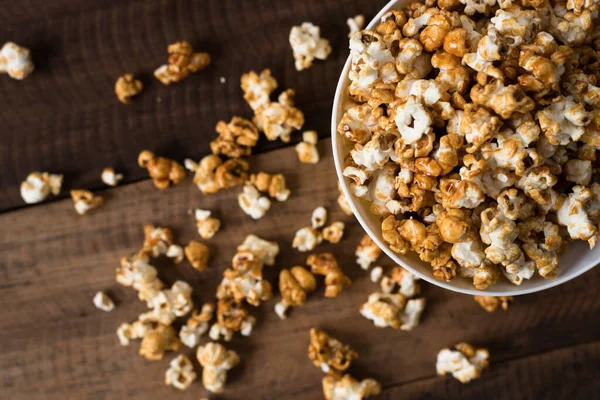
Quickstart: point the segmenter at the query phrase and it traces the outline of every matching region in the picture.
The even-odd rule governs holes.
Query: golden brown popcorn
[[[101,174],[101,178],[102,182],[109,186],[113,186],[111,187],[117,186],[119,182],[123,179],[123,175],[115,172],[114,168],[110,167],[105,167],[107,168],[104,168]]]
[[[111,298],[103,292],[99,290],[95,295],[93,299],[93,303],[95,307],[103,311],[108,312],[112,311],[115,307],[115,305]]]
[[[355,252],[357,258],[357,262],[361,267],[362,269],[367,270],[369,269],[371,264],[377,261],[377,260],[381,254],[381,250],[370,237],[369,235],[365,234],[361,240]]]
[[[257,236],[252,234],[247,236],[242,244],[236,248],[238,252],[248,251],[254,254],[264,265],[271,266],[275,265],[275,259],[279,252],[279,247],[277,242],[264,240]]]
[[[362,305],[360,309],[361,315],[370,320],[372,320],[376,327],[391,327],[395,329],[399,329],[402,323],[401,318],[401,313],[406,304],[406,298],[401,294],[381,293],[375,292],[370,295],[367,302]]]
[[[268,198],[260,195],[260,193],[254,185],[250,184],[246,184],[243,188],[242,192],[238,194],[238,203],[241,209],[248,215],[254,219],[257,220],[263,217],[270,208],[271,202]]]
[[[235,158],[249,156],[259,137],[259,133],[257,128],[252,122],[240,117],[233,117],[229,124],[224,121],[219,121],[216,126],[216,130],[219,136],[210,143],[211,150],[213,154],[217,155],[221,154],[228,157]]]
[[[221,224],[220,220],[214,217],[211,217],[211,211],[199,209],[195,209],[194,214],[198,231],[201,238],[206,239],[210,239],[217,233],[220,228]]]
[[[190,348],[194,348],[199,344],[201,336],[208,331],[210,321],[212,320],[214,312],[214,305],[211,303],[207,303],[202,306],[201,312],[195,311],[193,312],[179,332],[179,337],[182,343]]]
[[[301,129],[304,124],[304,115],[294,104],[293,98],[295,94],[294,90],[288,89],[279,95],[277,102],[271,102],[255,111],[255,115],[254,122],[259,129],[264,132],[268,140],[273,141],[279,138],[286,143],[290,141],[290,136],[293,131]]]
[[[153,180],[154,185],[159,189],[166,189],[171,184],[177,184],[185,178],[185,169],[178,162],[162,157],[156,157],[152,152],[145,150],[138,155],[138,165],[143,168],[147,169],[150,176]]]
[[[340,378],[338,374],[328,374],[323,378],[322,383],[323,391],[325,400],[332,400],[351,399],[362,400],[372,396],[378,396],[381,392],[381,385],[375,379],[365,379],[359,382],[347,374]]]
[[[295,146],[295,150],[301,163],[314,164],[319,162],[320,157],[316,145],[318,140],[317,131],[304,131],[303,134],[303,141],[299,143]]]
[[[487,349],[483,348],[476,348],[466,343],[460,343],[456,346],[456,350],[451,350],[447,348],[443,349],[439,352],[437,357],[436,368],[438,375],[445,375],[451,372],[453,376],[462,383],[466,383],[481,376],[482,370],[488,367],[489,363],[489,353]]]
[[[222,161],[218,156],[212,155],[208,155],[197,163],[190,159],[184,160],[185,168],[195,173],[193,180],[193,182],[203,194],[210,194],[215,193],[221,189],[222,189],[217,182],[215,174],[218,167],[222,165]]]
[[[139,354],[148,360],[161,360],[166,351],[177,351],[181,347],[181,343],[177,337],[176,332],[173,327],[161,324],[154,329],[146,333],[142,340],[139,351]]]
[[[154,75],[159,81],[165,85],[169,85],[172,83],[176,83],[188,77],[190,73],[194,73],[205,69],[210,63],[211,59],[209,53],[202,53],[194,52],[190,43],[184,40],[170,44],[167,49],[169,54],[168,64],[163,65],[154,71]]]
[[[500,308],[504,310],[508,310],[509,303],[512,302],[513,298],[512,296],[501,296],[497,297],[487,296],[474,296],[474,300],[487,312],[494,312]]]
[[[343,222],[335,222],[324,228],[323,227],[322,234],[323,239],[331,243],[338,244],[343,237],[345,225]]]
[[[201,271],[205,269],[207,265],[210,255],[210,251],[208,247],[202,243],[193,240],[188,243],[184,250],[186,258],[190,263],[196,270]]]
[[[241,76],[241,87],[244,93],[244,98],[255,112],[256,111],[270,103],[270,95],[278,86],[276,79],[272,77],[270,69],[265,69],[259,75],[254,70]]]
[[[144,225],[144,241],[142,249],[139,253],[154,257],[158,257],[161,255],[165,255],[170,258],[174,259],[175,263],[180,263],[183,259],[183,250],[179,246],[174,244],[172,231],[168,228],[156,227],[150,224]]]
[[[353,34],[362,30],[365,25],[365,19],[364,15],[360,14],[359,14],[354,17],[350,18],[348,18],[346,22],[349,28],[349,32],[348,37],[350,38]]]
[[[229,350],[220,344],[211,342],[199,347],[196,355],[198,361],[203,368],[202,381],[205,388],[211,392],[216,393],[221,393],[224,389],[227,378],[227,371],[240,364],[240,359],[238,355],[235,351]]]
[[[471,90],[470,95],[474,103],[487,106],[504,119],[510,118],[514,112],[518,112],[523,113],[531,111],[535,105],[533,100],[522,92],[518,85],[512,85],[504,86],[500,80],[497,80],[484,86],[476,83]]]
[[[326,373],[340,373],[346,371],[354,360],[358,358],[358,354],[352,349],[338,340],[329,336],[326,332],[312,328],[310,331],[310,342],[308,350],[308,356],[315,366],[319,368]]]
[[[100,196],[95,196],[91,191],[85,190],[71,190],[70,193],[72,199],[74,203],[74,207],[76,211],[79,215],[84,215],[89,211],[93,209],[101,207],[104,203],[104,198]]]
[[[21,183],[20,190],[21,196],[26,203],[29,204],[39,203],[45,199],[51,194],[57,196],[60,192],[63,180],[63,175],[36,172],[32,172],[27,176],[26,180]]]
[[[275,306],[275,312],[281,320],[287,318],[286,312],[288,308],[302,306],[306,300],[308,294],[316,289],[316,281],[314,275],[309,271],[303,267],[299,266],[293,266],[290,270],[282,269],[279,276],[279,288],[282,298]]]
[[[180,390],[185,390],[195,381],[197,376],[191,361],[186,355],[179,355],[170,362],[170,366],[165,373],[165,384],[170,385]]]
[[[238,332],[243,336],[250,336],[256,322],[256,318],[250,315],[248,311],[243,304],[231,298],[221,298],[217,304],[217,322],[210,328],[209,337],[213,340],[218,340],[222,337],[226,341],[230,341],[234,333]]]
[[[0,73],[7,73],[9,77],[18,80],[23,80],[32,73],[34,69],[34,65],[31,58],[31,54],[29,49],[18,45],[12,42],[6,42],[0,50]]]
[[[221,164],[218,165],[214,171],[214,178],[218,188],[221,189],[229,189],[242,184],[248,179],[249,162],[241,159],[230,159]]]
[[[127,73],[117,79],[115,86],[115,92],[117,96],[119,101],[124,104],[130,104],[130,98],[139,94],[143,90],[143,85],[141,81],[134,78],[134,75],[130,73]]]
[[[323,275],[325,278],[325,297],[336,297],[345,288],[350,286],[351,282],[350,278],[344,274],[343,270],[339,266],[334,256],[330,253],[323,253],[319,254],[313,254],[308,257],[306,262],[311,268],[312,273],[319,275]]]
[[[293,52],[296,70],[300,71],[311,67],[314,59],[325,60],[331,52],[331,48],[329,41],[320,37],[320,28],[309,22],[304,22],[302,25],[293,27],[290,32],[289,39]]]
[[[249,251],[237,253],[232,262],[234,268],[225,270],[223,274],[223,279],[217,289],[217,299],[223,299],[232,298],[239,302],[244,300],[252,305],[257,306],[263,301],[269,300],[272,296],[272,288],[269,282],[263,278],[262,264],[259,258]]]

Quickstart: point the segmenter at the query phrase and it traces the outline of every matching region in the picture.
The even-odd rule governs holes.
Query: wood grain
[[[146,148],[171,158],[199,157],[209,152],[208,142],[215,136],[214,128],[218,120],[229,120],[233,115],[251,117],[251,111],[243,100],[239,82],[241,74],[253,69],[271,68],[282,89],[296,89],[298,106],[306,113],[306,129],[316,129],[324,137],[329,135],[329,123],[334,89],[347,54],[346,19],[358,13],[372,16],[388,1],[320,0],[275,1],[271,0],[132,0],[126,1],[22,0],[0,8],[0,38],[14,41],[32,50],[37,71],[22,83],[0,75],[0,157],[2,168],[0,176],[0,211],[25,205],[19,195],[18,185],[31,171],[40,170],[66,174],[62,198],[73,188],[97,189],[103,187],[98,177],[105,166],[112,166],[124,172],[126,182],[134,182],[145,176],[145,172],[136,166],[136,157],[140,150]],[[178,84],[164,88],[152,75],[154,69],[167,61],[167,44],[186,38],[199,50],[209,52],[214,60],[210,68]],[[321,26],[323,36],[331,40],[334,51],[326,62],[316,62],[313,68],[299,73],[295,69],[288,37],[291,26],[310,21]],[[138,74],[145,84],[145,91],[129,105],[120,105],[113,92],[116,78],[126,72]],[[260,152],[279,147],[282,143],[261,141],[256,150]],[[219,82],[222,76],[228,80],[224,85]]]
[[[229,345],[240,353],[243,364],[231,372],[226,392],[218,399],[321,399],[321,371],[313,367],[307,357],[308,332],[311,327],[321,327],[355,348],[361,357],[351,371],[357,378],[376,377],[384,386],[383,399],[508,398],[512,399],[597,398],[599,357],[600,270],[596,269],[571,282],[545,292],[517,298],[509,311],[487,314],[471,298],[425,284],[424,293],[428,302],[421,326],[411,332],[378,329],[359,315],[358,308],[376,287],[354,261],[353,252],[363,233],[353,218],[343,215],[335,203],[337,191],[329,140],[318,143],[324,159],[316,166],[298,164],[292,147],[251,157],[252,170],[285,173],[293,193],[286,203],[276,203],[259,223],[242,213],[235,201],[239,188],[204,197],[191,183],[191,177],[176,187],[161,192],[145,181],[100,192],[108,199],[105,207],[83,217],[76,216],[69,199],[0,215],[0,299],[0,390],[4,399],[143,399],[156,398],[197,399],[207,394],[198,381],[188,391],[180,393],[163,383],[165,369],[174,352],[157,362],[149,362],[137,355],[139,343],[120,348],[114,331],[121,322],[135,319],[145,309],[133,290],[116,284],[114,271],[120,257],[132,253],[141,246],[143,224],[152,223],[172,227],[179,244],[197,238],[193,219],[186,210],[198,207],[214,210],[223,220],[223,229],[208,243],[213,253],[208,269],[200,274],[185,262],[177,267],[162,259],[156,263],[162,279],[169,284],[180,278],[192,283],[196,304],[211,300],[222,273],[229,264],[236,247],[249,232],[279,242],[281,249],[276,265],[265,272],[274,284],[278,269],[304,263],[307,255],[290,248],[295,230],[310,224],[312,208],[322,204],[330,211],[330,221],[341,220],[348,224],[345,238],[337,245],[320,245],[318,251],[332,251],[355,282],[336,299],[324,299],[322,283],[303,308],[293,309],[287,322],[278,320],[272,310],[277,297],[253,311],[260,321],[251,338],[237,338]],[[450,378],[435,377],[436,352],[461,340],[490,348],[492,364],[480,379],[464,386]],[[111,314],[96,310],[90,301],[97,290],[106,290],[119,304]],[[380,259],[382,266],[391,267],[390,260]],[[182,352],[194,355],[188,348]]]

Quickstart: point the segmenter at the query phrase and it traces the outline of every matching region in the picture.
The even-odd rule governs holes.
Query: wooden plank
[[[335,203],[337,192],[329,140],[318,143],[324,159],[316,166],[299,164],[291,147],[251,157],[253,171],[284,172],[293,193],[288,202],[275,204],[264,218],[256,223],[240,211],[235,198],[240,188],[203,197],[187,178],[182,184],[164,191],[156,191],[149,180],[100,192],[108,199],[105,207],[81,218],[76,215],[68,199],[0,215],[0,298],[4,299],[0,314],[0,390],[10,399],[84,398],[88,399],[157,398],[197,399],[206,393],[199,382],[181,394],[163,384],[163,374],[173,354],[158,362],[149,362],[137,355],[138,343],[122,349],[114,333],[120,322],[133,320],[146,307],[137,300],[134,290],[117,285],[113,273],[120,257],[134,252],[141,245],[143,224],[152,223],[172,227],[179,244],[197,238],[194,221],[186,210],[198,207],[214,210],[223,220],[223,229],[208,243],[213,253],[208,270],[199,274],[186,263],[175,267],[166,262],[157,263],[160,276],[169,284],[180,278],[193,284],[196,304],[211,300],[223,270],[228,266],[237,246],[249,232],[279,242],[282,250],[276,265],[265,272],[274,284],[278,269],[304,263],[307,255],[290,248],[295,230],[308,225],[314,207],[322,204],[330,210],[331,219],[348,222],[346,236],[339,245],[320,245],[318,252],[332,251],[355,283],[336,299],[324,299],[322,285],[303,308],[292,310],[288,321],[279,321],[272,311],[276,298],[253,311],[260,321],[251,338],[235,338],[230,346],[239,352],[244,363],[232,373],[223,399],[255,398],[260,399],[320,399],[322,374],[307,359],[308,330],[320,326],[355,348],[361,357],[351,371],[359,378],[373,376],[391,390],[386,398],[403,398],[403,384],[409,384],[410,399],[428,391],[438,350],[464,340],[489,347],[493,363],[482,379],[467,386],[472,398],[491,389],[488,376],[495,382],[523,382],[523,365],[518,360],[562,348],[559,363],[579,360],[576,346],[596,341],[600,335],[600,299],[596,293],[600,283],[600,269],[592,270],[580,278],[549,291],[517,298],[509,311],[487,314],[469,297],[426,285],[424,291],[428,304],[421,326],[410,333],[376,328],[358,314],[358,308],[376,287],[354,261],[354,250],[363,233],[353,218],[343,215]],[[528,384],[520,384],[521,398],[538,398],[542,385],[553,386],[557,378],[543,369],[541,361],[525,376],[536,383],[530,391]],[[586,363],[561,377],[561,386],[577,385],[583,392],[594,389]],[[97,290],[106,290],[117,300],[118,308],[110,314],[96,310],[90,301]],[[437,395],[456,383],[431,379],[431,392]],[[381,259],[382,264],[390,268],[390,261]]]
[[[297,104],[306,114],[305,129],[317,129],[322,136],[328,136],[332,100],[339,73],[348,54],[345,19],[360,12],[373,16],[386,1],[360,2],[356,0],[319,1],[315,0],[241,2],[237,0],[143,0],[88,2],[61,0],[51,2],[39,1],[16,2],[0,12],[0,38],[7,38],[32,49],[36,72],[22,83],[0,76],[0,127],[0,157],[3,172],[0,176],[0,211],[24,205],[17,187],[30,171],[39,170],[66,174],[63,198],[71,188],[101,189],[99,174],[104,167],[111,166],[123,171],[127,182],[139,180],[146,174],[136,166],[136,156],[143,147],[173,158],[196,157],[209,152],[208,142],[215,136],[214,128],[218,120],[227,120],[236,115],[251,118],[251,110],[243,101],[239,81],[241,74],[252,69],[271,68],[282,89],[291,88],[297,90]],[[213,57],[213,64],[206,70],[170,87],[163,87],[152,75],[153,70],[167,61],[167,44],[186,38],[199,50],[208,51]],[[289,30],[305,20],[323,26],[323,36],[331,40],[334,51],[326,62],[318,62],[309,70],[297,73],[288,40]],[[113,92],[116,78],[126,72],[138,73],[146,86],[144,92],[129,105],[119,104]],[[282,143],[262,140],[256,152],[281,147]],[[219,82],[222,76],[228,80],[224,85]]]

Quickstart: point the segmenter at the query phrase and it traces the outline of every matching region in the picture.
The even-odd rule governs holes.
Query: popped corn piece
[[[306,227],[296,231],[292,244],[292,247],[302,252],[306,252],[312,250],[321,243],[323,238],[321,232],[317,229],[310,227]]]
[[[334,338],[330,336],[324,331],[311,328],[310,333],[310,343],[308,349],[308,356],[315,366],[319,368],[325,373],[340,373],[348,369],[353,361],[358,358],[358,354],[353,349]]]
[[[593,195],[590,189],[582,186],[574,186],[572,191],[564,201],[557,212],[557,220],[560,225],[567,227],[569,234],[572,239],[588,240],[592,249],[595,242],[593,238],[597,231],[596,227],[590,221],[585,209],[585,204],[591,199]]]
[[[26,180],[21,183],[20,188],[21,197],[28,204],[32,204],[41,202],[47,198],[51,194],[57,196],[60,192],[63,180],[63,175],[36,172],[32,172],[27,176]]]
[[[214,178],[218,188],[221,189],[229,189],[235,187],[244,183],[248,178],[249,163],[245,160],[239,159],[230,159],[216,167],[214,174]]]
[[[476,348],[466,343],[459,343],[456,347],[456,351],[447,348],[443,349],[439,352],[437,357],[436,368],[438,375],[445,375],[451,372],[453,376],[462,383],[466,383],[481,376],[482,370],[488,367],[489,363],[489,353],[487,349],[483,348]]]
[[[363,270],[368,270],[371,264],[377,261],[382,251],[366,233],[361,240],[355,252],[357,258],[357,262]]]
[[[318,136],[316,131],[304,131],[303,134],[303,140],[295,146],[295,150],[301,163],[314,164],[319,163],[320,157],[316,145],[318,140]]]
[[[566,174],[566,179],[578,185],[587,186],[591,182],[593,169],[592,166],[592,162],[589,160],[571,159],[564,164],[564,170]]]
[[[276,256],[279,254],[279,247],[277,242],[264,240],[255,235],[252,234],[247,236],[242,244],[236,248],[238,252],[249,251],[255,255],[264,265],[270,266],[274,265]]]
[[[101,291],[98,291],[93,298],[93,303],[95,307],[103,311],[108,312],[112,311],[115,307],[115,305],[111,298],[108,295]]]
[[[204,244],[192,239],[184,249],[185,254],[186,258],[191,265],[198,271],[202,271],[206,268],[210,254],[210,249]]]
[[[159,189],[166,189],[171,184],[175,185],[182,181],[185,177],[185,169],[178,162],[162,157],[156,157],[152,152],[145,150],[138,155],[138,165],[143,168],[147,169],[150,176],[153,180],[154,185]]]
[[[349,28],[349,32],[348,37],[351,38],[353,34],[362,30],[365,25],[365,19],[364,15],[360,14],[359,14],[354,17],[350,18],[348,18],[346,22]]]
[[[227,378],[227,371],[238,365],[241,361],[238,355],[234,350],[229,350],[220,344],[211,342],[199,347],[196,354],[197,360],[203,368],[202,377],[202,381],[205,388],[211,392],[216,393],[221,393],[224,389]]]
[[[349,78],[351,82],[348,93],[352,96],[359,96],[363,98],[369,97],[376,84],[380,79],[387,83],[398,82],[400,77],[394,66],[394,59],[389,48],[381,35],[369,30],[362,30],[352,35],[350,39],[350,55],[352,62],[349,74]]]
[[[339,194],[337,200],[337,202],[340,208],[345,214],[350,216],[353,215],[352,209],[351,209],[349,204],[344,194],[340,187],[339,192]]]
[[[179,82],[188,77],[190,73],[198,72],[206,68],[210,63],[211,59],[209,53],[202,53],[194,52],[190,43],[184,40],[170,44],[167,49],[169,54],[168,64],[163,65],[154,71],[154,75],[159,81],[165,85]]]
[[[254,70],[241,76],[241,87],[244,93],[244,98],[253,110],[256,111],[270,104],[270,95],[278,86],[276,79],[272,77],[270,69],[265,69],[259,75]]]
[[[401,313],[406,304],[406,299],[402,294],[380,293],[376,292],[369,295],[367,302],[362,305],[360,309],[360,312],[362,316],[372,321],[376,327],[391,327],[395,329],[398,329],[402,323],[401,320]]]
[[[191,297],[192,289],[190,285],[183,281],[175,281],[170,289],[162,290],[152,299],[153,307],[153,312],[159,322],[170,326],[176,318],[184,316],[192,310],[193,306],[193,302]]]
[[[198,231],[200,237],[206,240],[210,239],[217,233],[220,228],[221,224],[220,220],[214,217],[211,217],[211,211],[199,209],[195,209],[194,214]]]
[[[116,278],[117,282],[125,286],[131,286],[138,291],[138,298],[146,302],[148,307],[153,307],[153,300],[159,293],[163,287],[163,282],[157,276],[157,272],[156,268],[149,264],[148,256],[142,252],[130,258],[126,257],[121,258],[120,265],[116,270]]]
[[[101,175],[101,179],[103,183],[107,185],[112,187],[117,186],[119,182],[123,179],[123,175],[115,172],[114,168],[110,167],[105,167],[107,168],[104,168]]]
[[[238,252],[232,261],[233,269],[228,269],[224,271],[222,280],[217,289],[217,299],[224,299],[232,298],[239,302],[244,300],[252,305],[257,306],[263,301],[269,300],[272,296],[272,289],[270,283],[263,278],[262,265],[259,258],[252,253],[248,252]]]
[[[208,194],[215,193],[221,189],[222,189],[216,181],[215,177],[216,169],[222,164],[222,160],[218,156],[212,155],[208,155],[197,163],[190,159],[184,160],[185,168],[195,173],[193,180],[193,182],[203,194]]]
[[[377,266],[373,268],[370,273],[370,278],[373,283],[376,283],[380,281],[383,275],[383,269],[381,266]]]
[[[149,331],[145,334],[140,345],[139,354],[148,360],[154,361],[162,359],[166,351],[177,351],[181,346],[181,344],[177,337],[176,333],[173,327],[167,325],[159,324],[156,328]]]
[[[320,33],[320,28],[309,22],[304,22],[299,26],[295,26],[291,29],[289,37],[290,44],[292,48],[295,61],[296,70],[299,71],[310,68],[312,66],[314,59],[325,60],[331,52],[331,47],[328,40],[321,38]]]
[[[373,130],[377,129],[378,125],[377,118],[373,118],[373,109],[367,104],[360,105],[357,105],[347,110],[340,121],[337,128],[337,132],[351,142],[355,142],[361,144],[367,143],[371,138]]]
[[[124,104],[129,104],[131,97],[138,95],[143,89],[143,83],[139,80],[135,79],[133,74],[127,73],[117,79],[115,86],[115,93],[117,96],[119,101]]]
[[[168,248],[165,254],[167,257],[173,259],[174,263],[178,264],[182,262],[184,258],[184,250],[181,246],[172,244]]]
[[[494,312],[500,308],[504,310],[508,310],[509,303],[513,301],[513,296],[501,296],[497,297],[487,296],[474,296],[474,300],[486,311],[490,313]]]
[[[318,275],[323,275],[325,278],[325,297],[336,297],[345,288],[350,286],[351,282],[350,278],[344,274],[343,270],[339,266],[334,256],[330,253],[310,254],[306,262],[311,268],[311,273]]]
[[[271,205],[271,201],[267,197],[261,196],[256,187],[250,184],[244,185],[242,193],[238,194],[238,203],[241,209],[255,220],[262,218],[269,209]]]
[[[411,95],[408,98],[406,102],[399,105],[396,109],[396,113],[395,122],[402,138],[403,138],[405,143],[410,144],[417,142],[424,135],[430,132],[433,121],[429,112],[421,102],[416,97]]]
[[[74,207],[76,211],[79,215],[84,215],[89,211],[93,209],[101,207],[104,203],[104,198],[100,196],[95,196],[91,191],[85,190],[71,190],[70,193],[72,199],[74,203]]]
[[[249,183],[255,186],[260,192],[268,192],[270,197],[282,202],[288,199],[291,192],[287,187],[285,177],[281,174],[271,175],[262,171],[257,174],[252,174],[250,177]]]
[[[197,376],[190,359],[184,355],[179,355],[170,362],[170,366],[165,373],[165,385],[171,385],[179,390],[185,390],[196,380]]]
[[[304,124],[304,115],[301,110],[295,107],[293,99],[295,91],[290,88],[279,95],[277,102],[271,102],[255,111],[255,116],[253,121],[258,128],[265,133],[265,135],[269,141],[273,141],[279,138],[285,143],[289,142],[291,133],[295,130],[300,130]]]
[[[0,50],[0,73],[7,73],[9,77],[18,80],[23,80],[32,73],[34,69],[34,65],[31,59],[31,54],[29,49],[18,45],[12,42],[6,42]]]
[[[250,121],[240,117],[233,117],[229,123],[223,121],[219,121],[215,128],[219,136],[210,143],[211,150],[214,155],[222,155],[233,158],[245,157],[251,155],[252,149],[256,144],[259,138],[258,128]]]
[[[311,218],[312,227],[315,229],[321,228],[326,224],[327,218],[327,212],[325,208],[321,206],[313,210],[313,212]]]
[[[306,269],[300,266],[293,266],[290,270],[282,269],[279,276],[279,288],[282,298],[275,306],[275,312],[281,320],[287,318],[286,312],[288,308],[302,306],[306,300],[308,294],[316,289],[316,281],[314,275]]]
[[[190,348],[194,348],[199,344],[201,336],[208,331],[210,320],[212,319],[214,312],[214,305],[211,303],[207,303],[202,306],[201,312],[195,311],[193,312],[179,332],[179,338],[183,344]]]
[[[590,122],[590,117],[582,104],[574,102],[572,96],[567,96],[539,111],[536,115],[543,133],[552,145],[568,145],[570,142],[579,140],[585,132],[585,128]]]
[[[340,378],[337,374],[328,374],[323,378],[322,383],[323,391],[325,400],[345,400],[349,399],[362,400],[372,396],[380,395],[381,391],[381,385],[375,379],[365,379],[359,382],[347,374]]]
[[[173,234],[170,228],[156,227],[150,224],[144,225],[144,240],[141,253],[155,258],[161,255],[166,255],[171,245],[174,244]]]
[[[421,316],[424,310],[425,306],[425,298],[418,298],[414,299],[411,299],[407,301],[401,315],[401,322],[400,329],[405,331],[409,331],[413,329],[419,325]]]
[[[408,299],[412,298],[416,296],[421,293],[420,278],[407,270],[399,266],[397,266],[392,269],[390,275],[393,281],[400,287],[399,291],[402,295]]]
[[[322,229],[322,235],[323,239],[331,243],[335,244],[339,243],[343,236],[344,232],[345,224],[342,222],[335,222]]]

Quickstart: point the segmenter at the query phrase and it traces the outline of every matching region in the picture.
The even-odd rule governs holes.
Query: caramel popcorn
[[[218,156],[210,155],[205,157],[197,163],[190,159],[184,160],[185,168],[195,173],[193,180],[193,182],[203,194],[210,194],[215,193],[221,189],[222,189],[216,181],[216,171],[218,167],[222,165],[222,161]]]
[[[172,83],[176,83],[188,77],[190,73],[198,72],[206,68],[210,63],[211,59],[209,53],[204,53],[194,52],[190,43],[184,40],[170,44],[167,49],[169,54],[168,64],[163,65],[154,71],[154,75],[159,81],[165,85],[169,85]]]
[[[47,198],[50,194],[57,196],[60,192],[63,180],[63,175],[36,172],[32,172],[27,176],[26,180],[21,183],[20,188],[21,197],[28,204],[32,204],[41,202]]]
[[[152,152],[145,150],[138,155],[138,165],[143,168],[147,169],[150,176],[153,180],[154,185],[159,189],[166,189],[171,184],[177,184],[185,178],[185,170],[178,162],[162,157],[156,157]]]
[[[275,174],[273,175],[263,172],[256,174],[252,174],[250,177],[249,183],[253,185],[261,192],[268,192],[270,197],[280,202],[287,201],[291,193],[287,186],[285,178],[282,174]]]
[[[325,278],[325,297],[337,297],[343,289],[350,286],[351,282],[350,278],[346,276],[334,257],[331,253],[310,254],[306,262],[311,268],[311,273],[318,275],[323,275]]]
[[[489,353],[487,349],[483,348],[475,348],[469,344],[465,343],[459,343],[455,348],[457,350],[443,349],[438,353],[436,367],[438,375],[445,375],[451,372],[453,376],[462,383],[467,383],[481,376],[482,370],[488,367],[489,363]]]
[[[134,75],[130,73],[127,73],[117,79],[115,86],[115,92],[117,96],[119,101],[124,104],[130,104],[130,98],[139,94],[143,90],[143,85],[141,81],[134,78]]]
[[[319,163],[320,157],[316,145],[318,141],[318,136],[316,131],[305,131],[302,136],[303,140],[295,146],[295,150],[301,163],[314,164]]]
[[[289,37],[290,44],[292,48],[295,61],[296,70],[299,71],[310,68],[312,66],[314,59],[325,60],[331,52],[331,48],[329,41],[320,37],[320,28],[309,22],[305,22],[300,26],[294,26],[291,31]]]
[[[216,126],[216,130],[219,136],[210,143],[211,150],[214,155],[222,155],[233,158],[245,157],[250,155],[259,138],[259,133],[257,128],[252,122],[240,117],[233,117],[229,124],[224,121],[219,121]]]
[[[434,278],[448,281],[458,276],[471,279],[478,290],[486,290],[502,276],[517,286],[537,273],[546,279],[558,276],[558,259],[566,247],[555,230],[565,228],[571,240],[586,240],[592,248],[597,242],[599,217],[590,216],[591,188],[595,183],[596,137],[599,133],[600,91],[597,86],[597,60],[594,17],[599,8],[586,2],[547,4],[460,0],[438,2],[412,3],[404,9],[386,13],[372,30],[361,30],[351,35],[349,82],[337,132],[352,147],[344,162],[343,173],[353,195],[369,203],[371,213],[381,217],[383,241],[396,253],[416,252],[421,260],[431,264]],[[357,253],[360,263],[366,270],[372,261]],[[389,287],[392,278],[383,280]]]
[[[340,373],[346,371],[354,360],[358,358],[358,354],[352,349],[338,340],[329,336],[326,332],[312,328],[310,331],[310,344],[308,350],[308,356],[315,366],[319,368],[326,373]]]
[[[295,266],[290,269],[282,269],[279,276],[279,288],[282,298],[275,306],[275,312],[281,320],[287,318],[286,313],[289,307],[298,307],[303,305],[308,294],[316,290],[316,280],[312,273],[301,266]]]
[[[165,351],[177,351],[181,346],[181,344],[177,337],[175,330],[171,326],[159,324],[156,328],[148,331],[143,337],[139,350],[139,354],[148,360],[160,360],[163,358]]]
[[[194,215],[196,220],[196,224],[200,237],[204,239],[210,239],[217,233],[220,228],[221,224],[220,220],[214,217],[211,217],[211,211],[199,209],[194,209]]]
[[[265,106],[270,105],[270,95],[278,86],[276,79],[271,76],[271,72],[269,69],[265,69],[259,75],[254,70],[241,76],[241,87],[244,93],[244,98],[246,101],[255,112]]]
[[[170,385],[180,390],[185,390],[196,380],[197,376],[191,361],[186,355],[179,355],[170,362],[170,366],[165,373],[165,384]]]
[[[326,400],[339,400],[352,399],[361,400],[373,396],[378,396],[381,392],[381,386],[375,379],[365,379],[359,382],[347,374],[340,378],[337,374],[328,374],[323,378],[322,383],[324,396]]]
[[[295,93],[293,89],[288,89],[279,95],[277,102],[270,102],[255,111],[255,117],[253,121],[260,130],[265,133],[268,140],[273,141],[279,138],[286,143],[290,141],[292,131],[301,129],[304,124],[304,115],[295,105],[293,99]]]
[[[199,347],[196,356],[198,361],[203,368],[202,377],[202,381],[205,388],[211,392],[216,393],[221,393],[224,389],[227,377],[227,371],[238,365],[241,361],[236,351],[228,350],[220,344],[211,342]]]
[[[497,297],[485,296],[474,296],[474,299],[482,308],[488,312],[495,312],[498,308],[502,308],[504,311],[508,310],[509,303],[512,302],[513,298],[512,296],[501,296]]]
[[[157,277],[158,273],[155,267],[149,264],[149,256],[142,251],[138,254],[132,257],[123,257],[120,261],[120,265],[116,270],[116,278],[117,282],[125,286],[131,286],[137,291],[139,299],[146,302],[148,307],[153,307],[153,300],[160,292],[164,286],[162,281]]]
[[[123,175],[115,172],[115,170],[111,167],[108,167],[104,168],[101,174],[101,179],[103,183],[107,185],[112,187],[117,186],[119,182],[123,179]]]
[[[242,303],[238,302],[234,299],[227,298],[223,298],[219,300],[217,308],[217,322],[210,327],[209,336],[212,340],[220,340],[221,338],[225,341],[231,341],[235,332],[239,332],[243,336],[250,336],[256,323],[256,318],[250,314]]]
[[[196,270],[201,271],[205,269],[207,265],[210,254],[210,249],[205,245],[197,241],[191,240],[184,250],[185,256],[190,263]]]
[[[271,201],[267,197],[261,196],[259,191],[254,185],[250,184],[244,185],[242,193],[238,194],[238,204],[243,211],[252,218],[256,220],[262,218],[269,209],[271,205]]]
[[[79,215],[84,215],[89,211],[93,209],[101,207],[104,203],[103,197],[99,196],[95,196],[91,191],[85,190],[71,190],[70,193],[72,199],[74,203],[74,207],[76,211]]]
[[[356,250],[355,254],[357,258],[357,262],[361,267],[362,269],[367,270],[369,269],[371,264],[377,261],[377,260],[381,254],[381,250],[369,236],[366,233],[361,240]]]
[[[351,38],[353,34],[362,30],[365,25],[365,19],[364,15],[360,14],[359,14],[354,17],[350,18],[348,18],[346,22],[349,28],[349,32],[348,37]]]
[[[170,289],[160,291],[152,300],[153,312],[159,322],[170,326],[176,318],[184,316],[192,310],[193,306],[193,302],[191,297],[192,289],[190,285],[183,281],[176,281]]]
[[[115,305],[111,298],[103,292],[99,291],[100,292],[97,292],[93,298],[93,303],[95,307],[103,311],[108,312],[112,311],[115,307]]]
[[[150,224],[144,225],[144,240],[141,252],[142,253],[155,258],[165,254],[168,257],[173,259],[175,263],[180,263],[183,259],[183,249],[174,243],[172,231],[168,228],[158,227]]]
[[[189,348],[194,348],[199,344],[201,336],[208,331],[210,322],[214,313],[214,305],[211,303],[207,303],[202,306],[201,312],[195,311],[193,312],[179,332],[179,337],[182,343]]]
[[[323,239],[329,242],[334,244],[339,243],[343,236],[344,232],[345,224],[342,222],[335,222],[322,229],[322,235]]]
[[[232,262],[232,268],[224,271],[223,275],[223,279],[217,289],[217,299],[233,299],[237,302],[246,301],[252,305],[257,306],[263,301],[269,300],[272,295],[272,289],[270,283],[263,278],[263,264],[260,257],[249,251],[240,251],[234,255]]]
[[[31,54],[29,49],[20,46],[12,42],[6,42],[0,50],[0,73],[7,73],[9,77],[18,80],[23,80],[32,73],[34,69],[34,65],[31,58]]]

